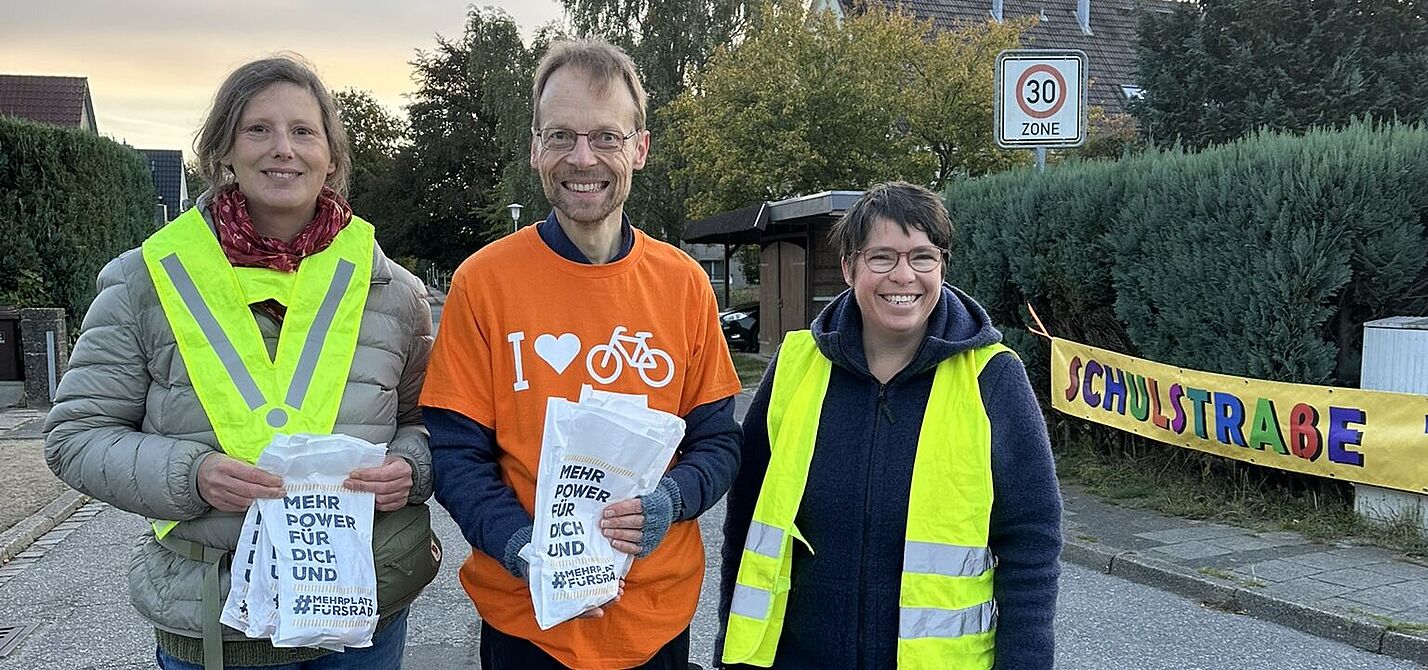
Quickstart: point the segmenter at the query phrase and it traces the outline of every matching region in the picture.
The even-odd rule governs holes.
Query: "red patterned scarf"
[[[349,204],[331,188],[324,186],[317,198],[317,210],[314,219],[290,242],[260,235],[254,227],[246,205],[246,198],[237,187],[221,189],[213,199],[211,210],[221,247],[230,263],[236,267],[261,267],[287,272],[295,272],[304,257],[318,253],[330,246],[334,238],[351,221],[352,211]],[[282,324],[287,307],[275,300],[267,300],[251,305],[256,311],[266,314],[278,324]]]
[[[290,242],[260,235],[254,227],[246,205],[246,198],[237,187],[224,188],[214,197],[211,208],[221,246],[231,264],[238,267],[261,267],[288,272],[295,272],[304,257],[318,253],[327,248],[336,236],[351,220],[352,210],[342,197],[329,187],[324,186],[317,198],[316,217]]]

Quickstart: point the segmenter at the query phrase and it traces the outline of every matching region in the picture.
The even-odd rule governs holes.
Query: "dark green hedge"
[[[155,195],[148,166],[139,153],[115,142],[83,131],[36,124],[0,116],[0,232],[0,305],[64,307],[73,320],[83,315],[94,296],[95,278],[104,264],[124,250],[137,246],[155,228]]]
[[[1264,379],[1357,386],[1363,323],[1386,315],[1428,315],[1428,131],[1420,126],[1358,126],[1335,132],[1312,132],[1303,136],[1261,135],[1201,153],[1153,152],[1119,161],[1064,164],[1041,173],[1017,171],[954,184],[945,195],[959,234],[949,278],[982,301],[1027,361],[1034,384],[1044,394],[1047,346],[1014,326],[1029,323],[1022,305],[1032,303],[1056,335],[1176,365]]]

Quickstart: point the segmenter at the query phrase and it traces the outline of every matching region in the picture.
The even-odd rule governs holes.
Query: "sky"
[[[462,35],[468,3],[458,0],[240,0],[232,3],[207,0],[0,0],[0,74],[87,76],[100,134],[145,149],[183,149],[191,159],[193,139],[218,87],[229,71],[247,61],[281,51],[297,52],[313,63],[331,91],[352,88],[369,90],[392,111],[399,112],[413,88],[410,63],[418,51],[434,49],[437,35],[455,39]],[[511,15],[527,39],[537,27],[562,18],[558,0],[478,0],[477,5],[498,7]]]

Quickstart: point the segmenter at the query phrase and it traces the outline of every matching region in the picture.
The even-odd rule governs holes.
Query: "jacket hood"
[[[938,301],[929,316],[927,332],[913,360],[894,379],[917,374],[932,368],[947,358],[967,350],[1000,342],[1003,336],[994,326],[983,307],[961,290],[944,283]],[[810,327],[821,352],[835,364],[861,374],[871,376],[862,339],[862,314],[851,289],[846,289],[816,317]]]

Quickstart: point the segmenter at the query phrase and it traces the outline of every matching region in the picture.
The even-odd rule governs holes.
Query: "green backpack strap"
[[[156,538],[159,543],[174,553],[194,561],[206,564],[201,595],[203,660],[205,670],[224,670],[221,615],[224,599],[220,589],[221,567],[222,561],[229,551],[166,535]]]

